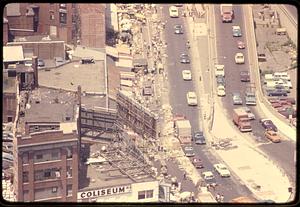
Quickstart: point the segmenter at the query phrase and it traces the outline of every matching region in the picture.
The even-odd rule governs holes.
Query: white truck
[[[192,136],[191,125],[189,120],[183,119],[178,119],[180,120],[175,120],[175,129],[176,135],[179,140],[181,144],[190,144],[191,142]]]
[[[221,14],[222,20],[222,22],[232,22],[234,16],[234,12],[233,9],[232,4],[221,4],[220,7]]]

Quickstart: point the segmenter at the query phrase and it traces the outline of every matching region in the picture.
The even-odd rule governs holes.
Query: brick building
[[[43,88],[35,88],[34,90],[20,91],[20,99],[19,110],[24,112],[17,117],[18,121],[18,126],[14,142],[14,174],[13,183],[17,201],[60,201],[64,202],[68,201],[77,202],[78,180],[78,164],[79,156],[77,128],[76,122],[78,117],[77,101],[76,94],[68,92],[61,91]]]
[[[79,19],[80,37],[80,45],[93,48],[104,48],[105,46],[105,31],[106,33],[105,26],[105,4],[76,4]]]
[[[29,3],[11,3],[6,5],[6,14],[8,22],[10,32],[15,36],[21,36],[44,35],[49,35],[55,37],[68,43],[71,43],[73,39],[72,33],[73,31],[73,25],[72,20],[75,4],[36,3],[35,4]]]

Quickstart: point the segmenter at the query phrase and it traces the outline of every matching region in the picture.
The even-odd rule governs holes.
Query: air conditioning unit
[[[60,172],[58,171],[56,171],[55,174],[57,178],[60,178]]]

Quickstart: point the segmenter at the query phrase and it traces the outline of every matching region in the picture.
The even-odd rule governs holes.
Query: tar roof
[[[56,88],[60,88],[71,91],[77,91],[78,85],[81,85],[82,91],[89,93],[105,94],[105,76],[104,61],[95,61],[95,64],[81,64],[78,62],[72,62],[51,70],[50,71],[40,70],[39,73],[39,85],[46,86]]]

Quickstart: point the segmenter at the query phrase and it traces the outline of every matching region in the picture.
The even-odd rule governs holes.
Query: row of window
[[[60,169],[58,168],[52,168],[50,169],[38,170],[34,171],[34,181],[41,181],[49,179],[53,179],[60,178],[61,174]],[[30,172],[26,171],[24,172],[23,173],[23,183],[25,183],[29,182],[29,173]],[[72,168],[69,166],[67,166],[67,178],[71,178],[72,176]]]
[[[59,23],[64,24],[68,23],[67,22],[67,14],[66,10],[61,10],[59,13]],[[54,20],[55,19],[55,15],[54,11],[50,11],[50,20]]]
[[[60,149],[53,149],[49,150],[37,151],[34,156],[34,163],[46,162],[47,161],[60,160],[61,158],[61,154]],[[24,153],[22,156],[22,160],[23,164],[28,164],[29,162],[29,157],[28,153]],[[67,159],[73,158],[72,157],[72,147],[68,147],[66,148],[67,152]]]
[[[62,192],[62,188],[56,186],[54,187],[53,187],[37,189],[34,190],[34,200],[44,199],[48,198],[61,196]],[[66,195],[68,196],[72,196],[72,184],[68,184],[66,190]],[[29,201],[29,190],[25,190],[24,189],[23,194],[24,201]]]
[[[138,194],[138,200],[149,198],[153,198],[153,190],[147,190],[145,191],[139,191]]]

